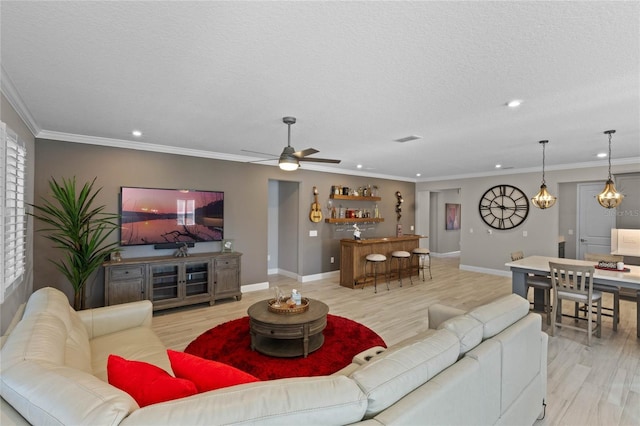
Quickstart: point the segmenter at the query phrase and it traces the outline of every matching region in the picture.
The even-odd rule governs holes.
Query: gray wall
[[[500,231],[494,230],[489,234],[490,229],[481,219],[477,211],[478,202],[483,193],[492,186],[500,184],[509,184],[522,189],[529,198],[539,191],[540,173],[528,173],[427,182],[421,182],[416,185],[416,190],[436,192],[460,187],[461,193],[462,215],[460,236],[461,246],[460,264],[462,269],[468,269],[493,273],[503,273],[509,270],[503,265],[509,261],[509,254],[514,251],[521,250],[528,255],[557,256],[557,245],[558,237],[563,234],[568,241],[567,229],[576,230],[576,184],[582,182],[600,182],[604,185],[607,174],[607,167],[587,167],[578,169],[551,171],[546,172],[546,183],[550,192],[559,197],[556,205],[550,209],[542,210],[532,207],[528,216],[524,223],[515,229]],[[621,190],[623,185],[626,196],[618,210],[625,216],[618,217],[618,227],[633,228],[640,228],[640,215],[636,214],[638,202],[637,180],[640,175],[640,164],[612,166],[612,172],[616,175],[617,188]],[[439,214],[438,209],[434,210],[432,205],[432,214]],[[527,231],[527,236],[523,236],[523,231]],[[575,243],[572,249],[575,256]]]
[[[29,216],[27,224],[27,242],[26,246],[27,258],[25,275],[22,283],[11,289],[11,292],[5,295],[4,301],[0,307],[0,328],[2,333],[4,333],[20,305],[25,302],[32,291],[33,285],[33,229],[32,220]],[[16,112],[3,95],[0,95],[0,121],[4,122],[12,130],[18,135],[19,139],[25,143],[27,149],[26,172],[27,170],[26,187],[26,202],[33,203],[34,169],[35,160],[34,153],[35,140],[33,135]]]
[[[234,239],[234,249],[242,253],[242,285],[267,282],[269,243],[268,239],[269,215],[276,210],[283,216],[278,219],[278,268],[290,269],[301,277],[339,270],[339,239],[353,236],[347,232],[336,232],[336,226],[325,222],[313,223],[308,217],[313,197],[313,185],[319,188],[319,203],[325,207],[332,184],[356,187],[368,184],[379,186],[382,201],[378,204],[385,222],[363,232],[364,238],[395,235],[395,191],[400,190],[404,196],[402,223],[407,234],[414,223],[415,183],[356,176],[318,172],[302,169],[295,172],[284,172],[276,167],[257,164],[234,162],[66,142],[37,139],[36,143],[35,186],[35,200],[48,196],[48,178],[70,177],[75,175],[80,182],[88,181],[97,176],[97,185],[103,188],[96,202],[105,205],[110,212],[117,212],[120,186],[129,186],[220,190],[225,192],[225,237]],[[47,260],[61,255],[45,238],[36,234],[34,250],[34,289],[50,285],[62,289],[71,298],[71,287]],[[100,306],[103,302],[103,276],[101,270],[88,289],[88,306]],[[123,249],[123,257],[157,256],[171,254],[172,250],[155,250],[151,247],[141,246]],[[278,181],[279,202],[286,201],[287,207],[274,207],[268,200],[270,181]],[[220,243],[198,243],[191,251],[196,252],[220,251]],[[287,193],[294,186],[298,189],[297,200]],[[309,237],[309,230],[317,230],[318,237]],[[288,262],[297,256],[296,265],[291,267]],[[297,251],[282,251],[283,246]],[[330,264],[330,257],[335,257],[335,263]],[[295,223],[295,230],[289,227]]]
[[[298,230],[300,221],[299,203],[299,182],[291,182],[279,181],[278,224],[278,269],[282,271],[297,275],[299,270]]]
[[[435,251],[438,253],[450,253],[460,251],[460,242],[461,230],[446,230],[446,204],[461,204],[461,218],[466,214],[470,214],[472,210],[475,206],[463,206],[461,194],[459,189],[450,189],[437,193],[436,217],[437,235],[437,246]]]

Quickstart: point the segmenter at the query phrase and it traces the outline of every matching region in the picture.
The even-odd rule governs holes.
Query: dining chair
[[[526,293],[528,296],[529,288],[537,289],[543,291],[544,296],[543,307],[546,317],[547,325],[551,325],[551,314],[552,310],[551,299],[551,292],[552,286],[550,276],[545,276],[529,274],[526,281]],[[524,255],[522,251],[511,252],[511,260],[514,261],[523,259]]]
[[[613,321],[613,331],[617,331],[617,326],[620,320],[619,318],[620,302],[620,294],[621,290],[619,286],[600,284],[595,283],[594,286],[594,290],[600,291],[604,293],[609,293],[613,295],[613,307],[603,306],[602,309],[610,312],[612,314],[602,313],[603,316],[612,317]],[[624,257],[620,255],[616,255],[596,253],[586,253],[583,260],[592,261],[596,264],[601,261],[612,262],[618,262],[623,261]],[[586,312],[586,305],[582,309]]]
[[[554,300],[553,304],[554,308],[554,315],[552,315],[552,323],[550,329],[550,335],[553,336],[556,327],[564,327],[580,331],[587,332],[587,340],[588,346],[591,346],[591,336],[595,333],[597,337],[601,337],[601,318],[602,296],[602,292],[593,290],[593,276],[595,271],[595,267],[563,263],[549,262]],[[562,322],[562,300],[567,300],[571,302],[585,304],[588,306],[586,319],[587,321],[587,327],[586,331],[583,327]],[[596,318],[594,327],[593,315],[591,307],[595,304],[596,308]],[[579,321],[576,316],[575,321]]]

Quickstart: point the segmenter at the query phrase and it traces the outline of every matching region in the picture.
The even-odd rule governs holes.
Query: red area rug
[[[355,355],[373,346],[386,346],[382,338],[370,329],[354,321],[338,316],[327,314],[327,327],[323,332],[325,339],[322,348],[309,354],[307,358],[300,357],[292,358],[278,358],[267,356],[250,349],[249,321],[248,316],[219,325],[205,332],[188,345],[185,352],[204,358],[221,362],[231,365],[264,380],[292,377],[329,375],[347,366]]]

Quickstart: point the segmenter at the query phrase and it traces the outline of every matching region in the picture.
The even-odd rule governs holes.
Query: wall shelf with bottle
[[[372,196],[358,196],[346,195],[330,194],[330,199],[345,200],[367,201],[381,201],[382,197]]]
[[[337,224],[360,223],[379,223],[384,221],[384,218],[326,218],[325,221],[327,223]]]

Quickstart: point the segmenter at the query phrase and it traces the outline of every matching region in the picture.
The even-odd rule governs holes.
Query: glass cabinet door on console
[[[184,297],[189,297],[205,295],[210,296],[211,292],[210,279],[209,280],[211,268],[209,260],[205,262],[189,262],[185,264],[185,275],[184,279],[185,283],[185,292]]]
[[[151,297],[154,304],[166,301],[179,300],[179,294],[178,290],[179,280],[179,269],[177,264],[161,264],[159,265],[152,265],[150,274],[151,286]]]
[[[185,260],[172,263],[152,264],[150,275],[151,299],[154,304],[154,310],[171,307],[180,306],[186,304],[208,302],[213,305],[211,286],[211,260],[189,261]]]
[[[177,258],[173,256],[126,258],[116,261],[104,262],[105,274],[105,304],[110,305],[146,299],[152,301],[154,311],[192,304],[207,303],[213,305],[215,300],[226,298],[241,299],[240,272],[240,252],[217,252],[215,253],[194,253],[185,258]]]

